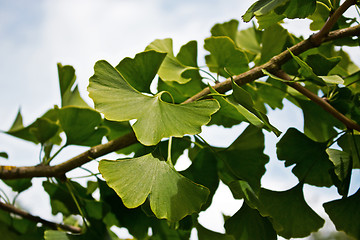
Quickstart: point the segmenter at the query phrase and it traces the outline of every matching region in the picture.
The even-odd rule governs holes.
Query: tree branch
[[[270,72],[275,72],[280,69],[281,66],[292,58],[290,51],[286,50],[281,53],[277,55],[272,58],[266,63],[262,65],[255,67],[250,70],[239,75],[233,77],[234,81],[240,86],[251,82],[261,77],[265,76],[262,71],[264,69]],[[360,25],[356,25],[356,26],[343,29],[337,30],[330,32],[327,36],[323,38],[320,44],[342,38],[352,36],[360,36]],[[295,55],[298,55],[312,48],[319,47],[313,43],[310,36],[308,39],[304,40],[288,49]],[[216,91],[220,93],[224,93],[231,89],[231,80],[230,78],[213,86]],[[184,103],[189,103],[200,99],[211,93],[208,87],[186,100]]]
[[[344,13],[347,9],[356,4],[356,0],[347,0],[337,9],[336,9],[334,13],[329,17],[320,31],[315,34],[311,37],[312,42],[316,45],[319,45],[322,41],[329,33],[338,20]]]
[[[81,233],[81,228],[74,226],[62,224],[55,223],[41,218],[37,216],[32,215],[29,213],[17,208],[12,205],[0,202],[0,209],[17,215],[29,220],[36,222],[42,223],[43,225],[55,230],[60,229],[62,229],[69,232],[76,233]]]
[[[293,80],[288,74],[281,70],[280,70],[275,73],[275,75],[287,81],[286,84],[291,87],[295,89],[302,94],[307,97],[336,118],[340,121],[349,129],[354,129],[358,131],[360,131],[360,126],[356,123],[350,119],[345,116],[328,103],[327,101],[320,97],[301,85],[293,81]]]
[[[3,179],[29,178],[36,177],[60,177],[67,172],[76,168],[92,160],[117,150],[124,148],[133,144],[137,142],[137,140],[134,133],[132,132],[128,134],[114,140],[108,142],[104,144],[97,145],[82,153],[72,158],[67,161],[57,165],[53,166],[41,165],[26,167],[4,166],[0,166],[0,178]]]
[[[53,166],[46,166],[42,165],[27,167],[4,166],[0,166],[0,179],[32,178],[33,177],[55,177],[64,175],[65,173],[82,165],[96,158],[117,150],[131,145],[137,142],[136,138],[133,132],[124,136],[104,144],[100,144],[77,156],[61,164]],[[265,69],[270,72],[277,72],[283,64],[292,58],[291,54],[286,50],[270,59],[268,62],[260,66],[255,67],[249,71],[233,77],[234,81],[239,85],[244,85],[264,76],[262,70]],[[360,35],[360,25],[330,32],[328,35],[321,39],[319,44],[346,37]],[[291,47],[290,50],[293,54],[298,55],[312,48],[318,47],[319,46],[314,44],[311,37]],[[231,89],[231,80],[230,78],[213,86],[214,89],[220,93],[224,93]],[[183,104],[193,102],[204,97],[211,93],[208,87],[183,102]]]

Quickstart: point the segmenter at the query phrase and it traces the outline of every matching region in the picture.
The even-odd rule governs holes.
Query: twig
[[[327,36],[340,17],[341,17],[346,10],[351,7],[351,6],[356,4],[356,0],[346,0],[340,7],[336,9],[334,13],[329,17],[320,31],[315,34],[311,37],[311,41],[316,45],[318,45],[322,42],[323,38]]]
[[[321,98],[306,88],[299,84],[295,82],[293,82],[291,77],[286,73],[281,70],[280,70],[273,74],[285,80],[287,80],[286,84],[295,89],[302,94],[307,97],[326,111],[332,115],[340,121],[349,129],[354,129],[358,131],[360,131],[360,126],[356,123],[350,119],[345,116],[337,110],[326,101],[322,98]]]
[[[17,215],[29,220],[36,222],[42,223],[43,225],[55,230],[60,229],[70,232],[75,233],[81,233],[81,228],[74,226],[62,224],[55,223],[41,218],[37,216],[35,216],[29,213],[17,208],[12,205],[0,202],[0,209]]]

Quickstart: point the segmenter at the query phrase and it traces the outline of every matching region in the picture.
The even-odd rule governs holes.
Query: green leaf
[[[153,221],[151,225],[153,235],[152,235],[150,239],[153,240],[168,240],[166,239],[173,240],[181,240],[190,239],[191,231],[187,229],[175,228],[178,226],[174,226],[166,221],[162,220],[158,221]]]
[[[226,220],[225,225],[226,233],[233,235],[238,240],[258,239],[259,240],[277,240],[277,235],[275,231],[272,226],[271,222],[266,217],[262,217],[258,211],[258,210],[250,208],[245,202],[243,204],[239,211],[235,213],[232,217]]]
[[[352,162],[350,159],[350,155],[345,152],[335,149],[326,149],[326,151],[329,156],[329,158],[333,163],[335,167],[335,173],[339,179],[340,181],[344,181],[348,175],[349,174],[349,170],[352,169]],[[351,162],[351,166],[350,164]]]
[[[309,100],[303,100],[297,97],[296,100],[300,106],[303,112],[304,120],[304,133],[310,138],[315,141],[320,142],[325,142],[337,135],[337,131],[333,128],[336,127],[340,129],[344,128],[343,124],[329,113],[319,106],[313,102]]]
[[[260,64],[262,64],[268,61],[273,57],[278,54],[281,53],[284,49],[285,44],[289,36],[289,34],[286,29],[285,29],[278,24],[275,24],[265,29],[262,35],[262,40],[261,57]]]
[[[203,227],[202,225],[198,224],[196,228],[198,233],[198,239],[201,240],[235,240],[233,236],[212,231]]]
[[[151,210],[153,211],[157,218],[161,219],[165,218],[172,222],[179,221],[187,215],[199,212],[202,206],[206,201],[209,194],[209,190],[201,185],[196,184],[178,173],[167,163],[156,158],[151,154],[149,154],[138,158],[114,161],[104,160],[100,161],[99,166],[99,170],[110,187],[114,189],[121,198],[125,206],[129,208],[134,208],[139,206],[144,203],[147,198],[149,198]]]
[[[112,221],[116,223],[117,221],[117,226],[121,226],[127,228],[131,235],[132,235],[138,239],[144,239],[147,235],[151,222],[155,222],[155,219],[147,217],[140,207],[133,209],[129,209],[125,207],[121,199],[117,195],[105,182],[98,179],[100,194],[100,200],[105,203],[110,207],[111,213],[113,213],[115,217]],[[109,225],[110,228],[113,225]],[[104,222],[109,219],[104,220]]]
[[[336,200],[329,202],[323,204],[324,209],[329,216],[332,221],[335,225],[338,231],[343,231],[359,240],[360,236],[360,220],[359,222],[360,216],[360,189],[355,194],[347,198]]]
[[[260,0],[251,5],[244,15],[242,17],[245,22],[249,22],[254,16],[260,16],[265,15],[272,11],[276,8],[287,3],[290,0]]]
[[[237,33],[236,40],[235,42],[238,47],[244,50],[248,51],[253,54],[259,54],[261,51],[261,38],[262,32],[258,30],[257,30],[255,26],[252,27],[238,32]]]
[[[263,153],[264,149],[264,136],[261,129],[255,127],[250,124],[239,137],[226,149],[220,152],[219,153],[220,157],[225,161],[229,171],[233,174],[240,180],[244,180],[248,182],[251,186],[253,188],[257,190],[260,188],[260,180],[262,176],[265,172],[265,164],[269,161],[269,157]]]
[[[0,152],[0,157],[7,159],[8,159],[9,156],[8,155],[6,152]]]
[[[329,76],[319,76],[322,80],[328,84],[344,84],[344,81],[340,76],[336,75],[333,75]]]
[[[257,118],[261,120],[266,127],[270,130],[273,131],[276,136],[280,136],[281,132],[276,128],[272,125],[270,123],[268,118],[266,114],[263,113],[256,109],[254,103],[250,94],[245,90],[241,87],[237,85],[233,80],[232,84],[234,100],[244,107],[249,111],[254,114]]]
[[[312,232],[316,231],[323,226],[324,220],[309,207],[304,198],[303,191],[303,185],[301,183],[291,189],[281,192],[265,189],[261,189],[259,198],[263,202],[266,209],[265,211],[260,210],[261,215],[265,216],[269,216],[277,233],[284,238],[295,238],[306,237]]]
[[[266,82],[261,82],[263,81],[256,82],[257,92],[263,102],[270,106],[273,110],[277,108],[282,109],[284,105],[283,106],[283,101],[287,94],[286,91],[286,85],[278,81],[271,78],[268,78]]]
[[[90,97],[94,100],[96,108],[105,115],[108,120],[117,121],[127,121],[133,119],[138,119],[132,126],[138,140],[145,145],[155,145],[163,138],[172,136],[181,137],[186,134],[196,134],[201,132],[201,126],[210,121],[210,115],[216,112],[219,108],[219,104],[214,100],[205,100],[181,105],[164,102],[161,98],[162,93],[152,96],[143,95],[131,87],[122,77],[117,70],[105,61],[100,61],[95,64],[95,74],[90,79],[90,83],[88,89]]]
[[[61,144],[61,139],[58,133],[59,126],[55,123],[58,118],[57,113],[57,109],[51,109],[48,111],[34,122],[28,126],[24,128],[22,117],[20,110],[19,111],[13,124],[9,130],[5,133],[19,138],[25,140],[30,141],[36,144],[40,142],[43,144],[47,141],[49,141],[55,144]]]
[[[259,26],[257,27],[260,29],[266,29],[271,26],[280,22],[285,18],[285,15],[279,15],[274,12],[276,11],[272,11],[269,13],[264,15],[256,16],[257,21]]]
[[[214,94],[213,98],[217,100],[221,106],[220,110],[216,113],[214,115],[211,123],[215,123],[215,124],[227,126],[228,119],[232,119],[234,121],[230,121],[230,124],[234,122],[237,123],[248,120],[247,121],[256,126],[260,128],[263,126],[263,122],[253,113],[244,107],[245,106],[240,105],[235,101],[233,96],[225,97],[220,96],[219,93],[210,86],[210,92]]]
[[[248,206],[254,209],[263,209],[263,205],[260,201],[257,194],[256,194],[254,190],[249,184],[249,183],[243,180],[237,180],[229,183],[228,185],[235,199],[244,199],[244,200]]]
[[[331,9],[322,3],[321,2],[317,2],[316,4],[316,8],[314,13],[308,17],[308,18],[312,20],[312,22],[310,25],[310,30],[314,31],[319,30],[323,27],[326,21],[330,14],[330,11]]]
[[[300,68],[299,73],[303,76],[304,76],[306,80],[309,80],[314,83],[320,86],[326,86],[326,83],[319,77],[314,73],[312,69],[307,63],[302,60],[297,56],[296,56],[289,50],[288,50],[292,56],[295,61],[299,64]]]
[[[101,115],[97,112],[91,109],[83,108],[70,107],[66,107],[59,110],[59,116],[60,124],[66,135],[67,139],[66,145],[71,145],[92,146],[100,144],[103,137],[107,132],[107,128],[99,127],[102,121]]]
[[[334,184],[337,188],[339,194],[346,197],[348,195],[350,184],[352,170],[353,162],[351,156],[347,153],[346,152],[334,149],[326,149],[327,154],[329,155],[329,159],[333,162],[334,166],[333,180]]]
[[[327,76],[330,71],[341,61],[341,57],[334,57],[328,58],[321,54],[311,54],[307,56],[306,57],[306,62],[312,69],[315,74],[319,76]]]
[[[313,185],[330,187],[332,184],[331,178],[329,172],[333,167],[332,161],[331,163],[326,152],[326,143],[319,143],[312,140],[307,137],[296,129],[290,127],[285,134],[276,145],[277,149],[277,155],[280,160],[285,160],[285,166],[287,167],[296,164],[292,171],[297,177],[299,181]]]
[[[243,50],[237,48],[233,40],[228,37],[224,36],[220,36],[216,37],[212,37],[205,39],[204,48],[210,52],[210,55],[205,56],[206,63],[209,68],[211,72],[217,73],[224,77],[229,77],[228,72],[232,74],[237,75],[246,71],[249,69],[248,64],[248,60],[246,55]]]
[[[46,118],[39,118],[34,122],[36,123],[32,124],[29,130],[31,134],[32,134],[36,137],[37,141],[43,144],[52,138],[57,134],[59,129],[59,125]]]
[[[5,179],[1,180],[7,185],[10,186],[13,191],[17,192],[21,192],[31,187],[32,185],[31,179],[25,178],[21,179]]]
[[[151,93],[150,90],[150,85],[166,55],[166,53],[162,53],[150,50],[151,51],[147,51],[139,53],[133,58],[135,59],[127,58],[123,59],[115,68],[119,71],[123,78],[126,79],[129,84],[138,91],[141,92]]]
[[[202,210],[207,209],[211,205],[212,199],[218,187],[219,183],[219,179],[217,171],[218,171],[217,166],[217,160],[210,148],[202,148],[198,153],[194,159],[192,160],[192,164],[184,171],[180,172],[183,176],[188,178],[193,181],[206,187],[210,190],[210,194],[206,203],[202,206]]]
[[[358,153],[360,153],[360,135],[357,135],[345,134],[338,139],[338,145],[342,148],[344,152],[348,153],[352,158],[353,162],[353,168],[360,168],[360,161]]]
[[[64,66],[59,63],[57,65],[58,69],[59,83],[60,87],[61,99],[61,105],[62,107],[66,106],[70,106],[85,107],[85,108],[89,107],[87,103],[81,98],[77,85],[73,85],[75,84],[76,77],[74,68],[72,66],[66,65]]]
[[[167,54],[159,69],[157,73],[158,73],[159,77],[164,81],[174,81],[183,84],[188,82],[192,79],[186,78],[182,75],[188,70],[197,69],[191,66],[186,66],[179,61],[175,56],[173,52],[173,46],[172,39],[168,38],[166,39],[158,39],[149,44],[146,48],[146,50],[154,50],[158,52],[165,53]]]
[[[231,20],[220,24],[220,23],[215,24],[211,29],[210,31],[213,37],[214,36],[226,36],[233,40],[235,42],[236,42],[237,36],[237,30],[239,25],[239,21],[234,19]]]
[[[181,103],[201,91],[201,90],[207,86],[202,82],[202,77],[199,73],[197,62],[197,41],[191,41],[186,44],[182,46],[176,58],[183,64],[189,66],[197,68],[193,70],[188,70],[183,73],[184,78],[190,78],[191,80],[185,84],[181,84],[177,82],[173,81],[163,81],[160,77],[158,83],[158,91],[165,91],[169,92],[172,96],[175,103]],[[169,102],[172,102],[172,99],[166,95],[165,94],[163,99]]]
[[[286,5],[278,7],[275,11],[278,14],[282,14],[291,19],[298,18],[305,18],[310,15],[313,14],[316,8],[316,0],[290,0],[292,1],[288,1]]]

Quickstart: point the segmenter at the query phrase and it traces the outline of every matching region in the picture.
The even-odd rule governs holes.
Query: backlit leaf
[[[81,98],[77,85],[74,86],[76,78],[75,71],[75,69],[71,66],[67,65],[63,66],[59,62],[57,66],[58,68],[58,72],[60,89],[61,97],[61,105],[62,107],[67,106],[88,107],[89,107],[87,103]]]
[[[317,186],[323,186],[330,187],[332,184],[331,178],[329,172],[333,167],[332,161],[331,163],[326,152],[326,143],[319,143],[312,140],[307,137],[296,129],[290,127],[277,144],[277,155],[280,160],[285,160],[285,166],[287,167],[296,164],[292,171],[297,177],[301,181]]]
[[[101,115],[97,112],[91,109],[83,108],[70,107],[66,107],[59,110],[59,118],[61,126],[65,133],[67,138],[66,144],[70,145],[93,146],[101,143],[102,137],[108,132],[107,128],[101,127],[99,126],[102,121]]]
[[[259,240],[277,240],[277,235],[271,223],[268,218],[261,216],[258,210],[250,208],[244,201],[242,206],[239,211],[235,213],[232,217],[226,220],[225,225],[226,233],[233,235],[238,240],[258,239]]]
[[[266,189],[261,189],[259,198],[263,202],[266,209],[265,211],[260,210],[261,215],[270,217],[275,229],[280,236],[287,238],[298,238],[308,236],[312,232],[316,231],[323,226],[324,220],[309,207],[304,198],[303,191],[303,184],[298,184],[298,185],[288,190],[279,192]]]
[[[240,180],[244,180],[248,182],[251,186],[253,188],[258,190],[260,187],[260,180],[262,176],[265,172],[265,164],[269,161],[269,157],[263,153],[264,149],[264,136],[261,129],[255,127],[250,124],[239,137],[226,149],[220,152],[219,153],[220,157],[228,164],[225,165],[229,168],[228,170],[233,174]]]
[[[125,206],[129,208],[134,208],[139,206],[144,203],[147,198],[149,198],[151,209],[158,219],[165,218],[172,222],[179,221],[187,215],[201,211],[201,207],[206,201],[209,194],[209,189],[195,183],[184,177],[177,172],[166,162],[154,157],[152,153],[138,158],[114,161],[104,160],[100,161],[99,170],[110,187],[114,189],[121,198]]]
[[[127,121],[133,119],[138,119],[132,126],[138,140],[145,145],[155,145],[163,138],[172,136],[181,137],[186,134],[196,134],[201,132],[201,126],[210,121],[210,115],[216,112],[219,108],[219,104],[214,100],[206,100],[184,104],[173,104],[165,102],[160,98],[163,93],[152,96],[143,95],[130,86],[117,70],[105,61],[98,61],[95,66],[95,74],[90,79],[88,90],[95,103],[95,108],[102,112],[108,120],[117,121]]]
[[[290,0],[258,0],[258,1],[251,5],[247,11],[242,17],[245,22],[249,22],[254,16],[260,16],[265,15],[268,13],[272,11],[276,8],[287,3]]]
[[[197,69],[191,66],[186,66],[179,61],[175,56],[173,52],[173,46],[172,39],[168,38],[166,39],[158,39],[149,44],[146,48],[146,50],[154,50],[163,53],[167,53],[167,54],[158,71],[159,77],[164,81],[173,81],[177,82],[181,84],[187,83],[190,79],[183,76],[184,73],[188,70]]]
[[[360,216],[360,189],[355,194],[347,198],[340,199],[329,202],[323,204],[324,209],[329,216],[332,221],[335,225],[338,231],[343,231],[352,236],[356,239],[360,239],[360,220],[359,222]]]
[[[205,39],[204,48],[210,52],[210,55],[205,56],[206,63],[210,70],[211,71],[225,77],[229,77],[229,75],[226,71],[230,72],[229,73],[237,75],[249,69],[248,64],[248,60],[246,55],[243,50],[237,48],[233,40],[228,37],[222,36],[217,37],[212,37]]]
[[[128,58],[123,59],[115,68],[119,71],[123,78],[126,79],[129,84],[138,91],[141,92],[151,93],[150,90],[150,85],[156,74],[166,55],[166,53],[162,53],[150,50],[152,51],[147,51],[139,53],[132,59]]]

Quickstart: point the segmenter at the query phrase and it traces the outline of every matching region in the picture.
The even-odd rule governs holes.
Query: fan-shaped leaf
[[[289,166],[296,164],[292,171],[297,176],[299,180],[317,186],[325,186],[330,187],[332,184],[331,178],[329,172],[333,167],[333,165],[329,159],[326,151],[326,143],[321,143],[315,142],[294,128],[290,128],[280,140],[277,144],[277,155],[280,160],[285,160],[285,166]]]
[[[286,238],[296,238],[308,236],[312,232],[316,231],[323,226],[324,220],[311,209],[306,202],[303,195],[303,184],[300,183],[293,188],[282,192],[268,190],[266,189],[261,189],[259,198],[264,205],[266,210],[260,210],[261,215],[270,217],[274,227],[278,234]]]
[[[100,161],[99,170],[110,187],[114,189],[121,198],[125,206],[129,208],[134,208],[139,206],[144,203],[148,197],[150,201],[150,206],[156,217],[160,219],[165,218],[172,222],[179,221],[187,215],[200,211],[201,207],[206,201],[209,194],[209,190],[201,185],[196,184],[178,173],[167,163],[156,158],[151,154],[149,154],[138,158],[114,161],[104,160]]]
[[[133,119],[138,119],[132,126],[138,140],[145,145],[155,145],[163,138],[172,136],[181,137],[186,134],[196,134],[201,132],[201,126],[210,121],[210,115],[214,113],[219,109],[219,105],[216,100],[206,100],[184,104],[171,104],[161,100],[162,93],[152,96],[143,95],[132,88],[120,74],[118,71],[105,61],[98,61],[95,66],[95,74],[90,79],[88,90],[95,103],[95,107],[104,114],[107,119],[115,121],[127,121]]]

